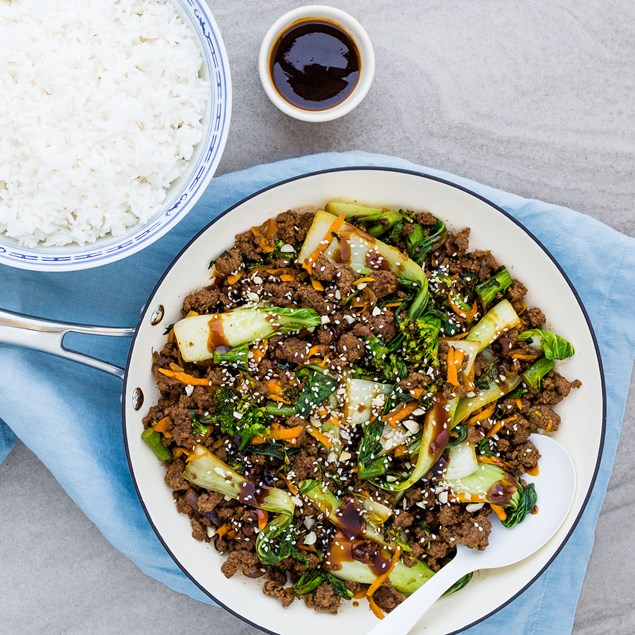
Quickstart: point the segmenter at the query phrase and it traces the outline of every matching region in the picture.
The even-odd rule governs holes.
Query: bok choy
[[[236,347],[268,338],[277,333],[283,334],[317,326],[321,323],[320,316],[315,310],[306,308],[285,308],[272,306],[270,307],[242,307],[224,313],[186,317],[176,323],[173,328],[177,343],[183,359],[187,362],[197,362],[213,359],[216,349],[223,347]]]

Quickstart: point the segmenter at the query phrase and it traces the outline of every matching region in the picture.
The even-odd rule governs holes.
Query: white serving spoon
[[[404,635],[409,632],[442,594],[464,575],[480,569],[504,567],[523,560],[541,548],[556,532],[567,516],[574,498],[576,481],[574,466],[568,453],[559,443],[543,435],[532,435],[531,439],[540,452],[539,475],[535,477],[525,476],[525,481],[534,483],[538,497],[538,513],[527,517],[524,521],[512,529],[508,529],[494,519],[488,547],[484,551],[480,551],[459,546],[455,557],[420,588],[371,630],[367,635]]]

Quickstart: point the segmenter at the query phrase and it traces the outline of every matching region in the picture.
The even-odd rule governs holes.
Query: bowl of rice
[[[231,82],[225,47],[205,0],[85,0],[81,4],[64,0],[16,0],[0,4],[0,59],[4,60],[0,83],[3,105],[0,116],[3,141],[0,145],[0,264],[41,271],[67,271],[101,266],[134,254],[163,236],[189,212],[208,185],[220,161],[229,128],[231,108]]]

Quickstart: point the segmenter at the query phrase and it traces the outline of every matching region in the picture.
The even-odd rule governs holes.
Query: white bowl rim
[[[509,220],[531,238],[557,269],[572,292],[587,326],[595,351],[598,367],[602,399],[601,415],[601,431],[593,473],[580,508],[568,532],[550,558],[531,579],[524,584],[520,590],[493,610],[461,628],[447,633],[447,635],[456,635],[484,621],[507,606],[528,589],[548,568],[564,548],[570,539],[585,511],[595,487],[602,459],[606,435],[606,385],[603,364],[596,335],[585,307],[575,287],[564,270],[547,248],[532,232],[509,213],[485,197],[468,188],[443,178],[420,171],[391,167],[361,165],[330,168],[301,174],[277,182],[263,188],[245,197],[225,210],[198,232],[182,249],[163,273],[149,297],[141,316],[131,343],[125,369],[122,397],[122,430],[127,460],[134,488],[148,521],[162,545],[182,572],[208,597],[236,617],[263,632],[275,635],[279,634],[249,619],[219,600],[193,577],[165,542],[145,503],[133,469],[132,455],[128,441],[126,419],[126,408],[128,391],[132,386],[129,370],[139,333],[152,306],[154,297],[172,268],[188,250],[191,245],[214,224],[248,201],[268,191],[292,182],[333,173],[363,171],[390,172],[423,178],[449,186],[474,197],[490,206]]]
[[[259,52],[258,67],[261,84],[270,101],[282,112],[298,120],[309,122],[324,122],[334,120],[348,114],[361,103],[369,91],[373,81],[375,72],[375,56],[372,42],[366,30],[356,18],[341,9],[325,5],[307,5],[287,12],[274,22],[265,35]],[[282,97],[274,86],[269,69],[270,52],[278,36],[292,24],[308,18],[325,19],[333,22],[342,27],[353,39],[359,51],[361,66],[359,79],[351,94],[340,103],[328,109],[311,111],[302,109],[291,104]]]
[[[199,145],[200,149],[196,166],[187,166],[191,176],[182,183],[180,189],[171,196],[172,201],[168,208],[166,201],[161,212],[142,225],[136,226],[124,234],[84,246],[70,245],[59,247],[46,247],[26,248],[0,235],[0,264],[27,270],[54,272],[78,271],[106,265],[130,256],[147,247],[163,236],[184,218],[203,194],[216,171],[224,151],[230,126],[232,107],[232,85],[227,52],[218,26],[207,3],[203,0],[169,0],[175,4],[177,9],[185,12],[199,41],[204,67],[210,58],[212,65],[210,69],[211,106],[216,107],[216,112],[211,114],[209,124]],[[194,21],[198,22],[199,28],[193,27]],[[207,44],[209,53],[204,52]]]

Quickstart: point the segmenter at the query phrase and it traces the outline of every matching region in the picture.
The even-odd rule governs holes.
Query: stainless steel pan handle
[[[123,379],[125,370],[117,366],[69,349],[64,346],[64,338],[67,333],[71,332],[92,335],[98,335],[118,337],[131,337],[135,332],[135,328],[104,327],[52,321],[22,315],[0,309],[0,343],[19,346],[45,352],[90,366]]]

